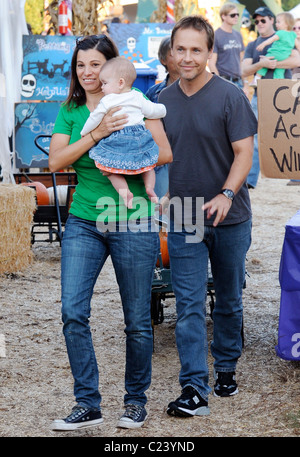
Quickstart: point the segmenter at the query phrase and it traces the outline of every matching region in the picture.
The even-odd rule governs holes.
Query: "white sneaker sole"
[[[186,413],[190,415],[191,416],[200,416],[209,415],[210,413],[210,411],[209,407],[205,406],[203,406],[193,411],[189,410],[191,409],[187,409],[180,407],[178,407],[178,410]]]
[[[99,419],[96,419],[91,421],[76,423],[67,423],[63,420],[54,420],[51,428],[52,430],[61,431],[75,430],[80,428],[84,428],[91,427],[99,425],[103,422],[103,418]]]
[[[145,421],[139,422],[135,422],[129,419],[123,418],[122,418],[118,421],[117,426],[119,428],[123,428],[132,429],[139,428],[143,426],[146,419],[147,419],[147,415],[144,420]]]
[[[210,410],[208,406],[202,406],[194,410],[189,409],[187,408],[179,407],[176,405],[174,406],[168,406],[167,410],[167,414],[171,416],[180,417],[186,417],[201,416],[205,416],[210,414]]]

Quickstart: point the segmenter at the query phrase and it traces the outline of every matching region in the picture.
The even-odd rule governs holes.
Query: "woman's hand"
[[[125,126],[128,121],[128,115],[124,113],[118,115],[114,113],[118,112],[122,107],[116,107],[111,109],[110,109],[108,113],[104,116],[101,122],[96,129],[93,130],[92,134],[96,141],[98,141],[116,131],[121,130]]]
[[[168,191],[163,197],[162,196],[159,202],[159,213],[160,215],[167,214],[169,206],[170,200],[170,196]]]

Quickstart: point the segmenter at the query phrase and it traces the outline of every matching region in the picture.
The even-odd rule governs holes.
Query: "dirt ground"
[[[116,428],[117,419],[123,410],[125,333],[118,291],[110,261],[106,266],[96,285],[94,297],[91,324],[100,371],[100,381],[104,422],[99,427],[73,432],[55,432],[50,430],[51,420],[66,416],[74,404],[72,380],[61,329],[60,304],[60,248],[58,243],[37,243],[33,244],[34,258],[33,264],[25,271],[12,275],[5,275],[0,278],[0,335],[4,335],[6,353],[0,357],[0,437],[7,437],[148,437],[298,437],[300,433],[300,362],[283,361],[275,355],[280,301],[280,288],[278,280],[279,265],[286,223],[300,208],[300,186],[287,186],[287,180],[260,179],[257,189],[250,191],[253,210],[253,241],[248,255],[247,268],[249,276],[244,294],[244,324],[245,342],[243,354],[238,365],[237,378],[239,385],[239,394],[232,398],[219,399],[211,395],[209,401],[211,412],[209,416],[186,419],[170,418],[166,413],[166,405],[181,393],[178,382],[179,364],[174,335],[176,319],[174,298],[168,298],[165,302],[163,323],[155,326],[155,350],[153,354],[153,373],[152,384],[148,392],[148,419],[143,428],[136,430],[124,430]],[[207,320],[209,340],[212,332],[212,321],[208,315]],[[211,357],[209,363],[211,374],[210,382],[213,386]]]

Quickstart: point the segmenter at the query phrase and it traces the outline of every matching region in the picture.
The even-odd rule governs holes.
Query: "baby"
[[[157,197],[154,191],[155,179],[155,166],[158,159],[159,150],[151,135],[150,131],[145,128],[144,118],[153,119],[159,119],[165,117],[166,109],[164,105],[149,101],[140,91],[131,88],[136,78],[136,71],[134,65],[123,57],[117,57],[107,61],[100,70],[100,79],[104,95],[96,108],[90,115],[81,132],[82,137],[97,127],[106,113],[113,107],[119,106],[123,108],[117,114],[124,112],[128,113],[128,122],[124,128],[99,141],[89,152],[89,156],[94,160],[97,167],[105,173],[114,187],[122,197],[126,206],[132,208],[133,193],[131,193],[124,175],[129,174],[142,174],[147,194],[153,202],[157,202]]]

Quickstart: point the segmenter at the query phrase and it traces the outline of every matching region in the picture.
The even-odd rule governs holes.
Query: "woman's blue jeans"
[[[169,179],[168,164],[165,164],[160,166],[156,166],[154,170],[155,170],[156,178],[155,186],[154,190],[156,194],[159,199],[166,195],[167,192],[169,187]]]
[[[89,323],[91,308],[91,300],[95,283],[107,257],[111,256],[120,292],[124,315],[126,339],[125,403],[144,405],[147,400],[145,393],[151,382],[151,362],[153,346],[153,341],[151,321],[151,291],[154,267],[158,257],[159,241],[158,233],[150,230],[150,219],[146,219],[141,231],[135,232],[123,226],[122,230],[111,232],[100,232],[95,222],[89,221],[70,215],[67,222],[62,243],[62,271],[61,275],[62,289],[62,310],[63,328],[69,359],[74,380],[74,392],[77,403],[90,408],[99,408],[101,401],[101,395],[99,391],[99,376]],[[110,322],[113,327],[115,322]],[[101,367],[104,372],[106,367]]]
[[[176,341],[181,364],[179,379],[181,386],[193,385],[205,400],[211,391],[208,382],[208,350],[206,326],[206,311],[208,258],[210,258],[215,292],[215,304],[213,314],[213,340],[211,346],[211,351],[214,358],[214,367],[216,371],[228,372],[235,371],[237,361],[242,353],[242,325],[243,317],[242,292],[245,276],[245,266],[246,254],[251,244],[251,220],[239,224],[213,227],[205,225],[203,240],[196,243],[188,243],[186,236],[192,236],[184,231],[169,231],[168,240],[173,291],[176,297],[176,304],[178,320],[176,326]]]

